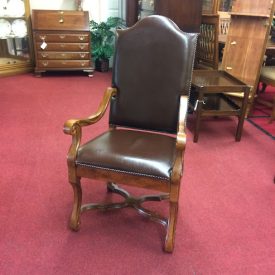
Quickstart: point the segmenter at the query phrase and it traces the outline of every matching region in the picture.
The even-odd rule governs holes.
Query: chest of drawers
[[[32,10],[32,23],[35,58],[36,64],[35,69],[35,73],[40,76],[42,72],[51,71],[62,71],[67,70],[78,71],[80,70],[88,73],[88,75],[92,77],[93,69],[91,58],[91,40],[89,28],[89,16],[87,11],[68,11],[46,10]]]

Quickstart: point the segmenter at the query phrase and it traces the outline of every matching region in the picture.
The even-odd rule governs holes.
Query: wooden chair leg
[[[70,182],[70,183],[72,186],[74,194],[74,199],[73,208],[70,219],[69,224],[69,226],[72,230],[77,231],[79,230],[80,226],[80,216],[81,212],[82,194],[82,190],[81,185],[80,178],[78,178],[74,181],[76,182]]]
[[[164,249],[167,252],[173,252],[174,246],[175,233],[177,220],[178,208],[178,202],[171,202],[170,200],[170,207],[168,223],[166,237]]]
[[[263,93],[265,92],[267,85],[266,83],[262,82],[262,88],[260,92]]]
[[[270,123],[274,122],[272,121],[275,120],[275,97],[274,95],[272,102],[273,103],[272,106],[273,104],[271,116],[269,120],[269,124]]]

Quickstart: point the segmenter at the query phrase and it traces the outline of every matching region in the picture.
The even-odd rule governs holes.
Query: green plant
[[[114,29],[118,28],[122,23],[122,19],[118,17],[109,17],[106,22],[102,22],[98,23],[92,20],[90,22],[90,28],[92,43],[91,42],[92,50],[92,55],[95,60],[99,59],[103,60],[107,60],[108,59],[113,55],[114,51],[114,38],[115,36]]]

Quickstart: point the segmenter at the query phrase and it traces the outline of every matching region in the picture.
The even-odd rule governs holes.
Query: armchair
[[[72,186],[74,194],[74,202],[69,224],[72,230],[79,231],[81,212],[93,209],[108,209],[128,207],[132,207],[140,213],[165,226],[166,230],[166,238],[164,244],[164,249],[167,253],[173,251],[178,208],[178,203],[183,162],[183,156],[186,143],[185,124],[197,35],[184,33],[169,19],[161,16],[149,16],[128,29],[118,31],[113,70],[112,87],[107,88],[97,112],[87,118],[68,120],[64,126],[64,133],[72,136],[72,143],[69,150],[67,160],[69,181]],[[107,190],[121,195],[126,199],[122,203],[82,204],[81,178],[99,179],[107,183]],[[81,138],[82,128],[98,122],[107,109],[110,102],[109,128],[106,132],[82,145]],[[149,200],[159,201],[169,199],[169,214],[168,218],[142,207],[142,203]],[[116,184],[126,185],[160,191],[160,195],[144,196],[137,198],[133,197],[126,191]]]

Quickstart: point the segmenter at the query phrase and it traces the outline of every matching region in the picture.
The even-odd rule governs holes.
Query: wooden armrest
[[[188,96],[181,96],[180,99],[179,114],[178,131],[177,130],[176,145],[177,149],[179,149],[184,150],[186,143],[186,136],[185,127],[187,114],[188,104]]]
[[[75,128],[76,126],[81,127],[87,126],[95,123],[100,120],[103,116],[106,110],[112,96],[116,95],[118,89],[109,87],[110,88],[107,88],[103,96],[103,98],[99,106],[97,111],[93,114],[86,118],[78,119],[71,119],[65,122],[63,129],[64,133],[66,134],[73,135],[75,132]]]

